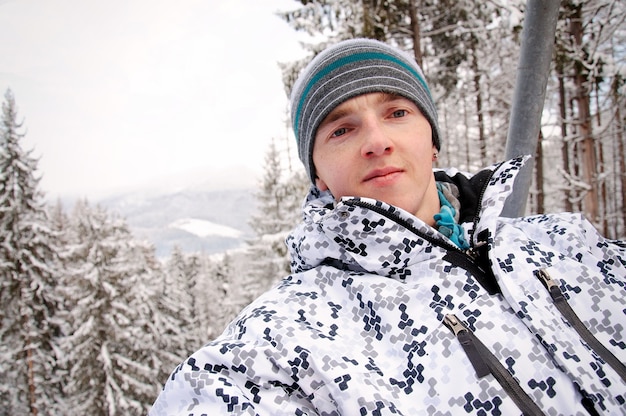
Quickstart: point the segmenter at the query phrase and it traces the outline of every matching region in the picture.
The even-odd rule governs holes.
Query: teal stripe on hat
[[[302,107],[307,98],[310,91],[316,83],[331,72],[343,66],[356,62],[370,60],[386,60],[402,67],[410,72],[418,80],[430,97],[432,99],[429,89],[421,74],[410,65],[403,61],[393,56],[378,52],[360,52],[339,59],[317,72],[313,78],[309,82],[301,94],[301,98],[298,104],[298,108],[296,114],[294,126],[298,126],[300,121]],[[300,141],[296,129],[296,140]]]

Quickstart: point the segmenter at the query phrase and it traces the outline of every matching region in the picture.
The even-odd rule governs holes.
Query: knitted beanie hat
[[[315,183],[315,169],[313,161],[313,147],[317,129],[326,116],[337,106],[350,99],[363,94],[375,92],[384,92],[397,94],[414,102],[431,125],[433,145],[440,150],[440,137],[436,109],[422,71],[411,55],[379,41],[368,39],[353,39],[338,43],[317,55],[305,68],[294,85],[291,96],[291,119],[298,147],[299,156],[312,182]]]

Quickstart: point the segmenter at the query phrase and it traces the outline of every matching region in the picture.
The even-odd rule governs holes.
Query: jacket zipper
[[[528,416],[544,414],[527,393],[523,390],[519,384],[509,372],[491,352],[467,326],[453,314],[447,314],[444,318],[444,323],[454,334],[457,338],[476,372],[477,377],[481,378],[491,373],[513,401],[524,414]]]
[[[489,281],[488,273],[479,266],[476,262],[477,254],[475,250],[487,242],[475,244],[472,238],[471,247],[467,250],[463,250],[455,245],[431,235],[426,234],[420,231],[409,222],[389,211],[377,205],[356,198],[343,201],[346,206],[359,206],[373,211],[397,223],[421,238],[429,242],[433,245],[443,248],[448,254],[443,258],[454,264],[463,268],[472,274],[478,281],[490,294],[494,294],[500,291],[497,283]]]
[[[439,239],[433,236],[423,233],[417,229],[409,222],[381,207],[374,204],[362,201],[358,198],[343,201],[344,204],[350,206],[357,206],[369,209],[399,224],[430,243],[448,250],[452,250],[463,254],[471,260],[473,260],[469,253],[460,249],[459,247],[444,240]]]
[[[398,223],[411,231],[415,234],[434,245],[463,254],[471,261],[475,261],[477,256],[476,249],[487,242],[482,242],[474,243],[472,235],[470,239],[470,248],[464,251],[455,245],[451,244],[444,240],[439,239],[421,232],[414,227],[407,221],[395,215],[392,216],[390,212],[376,205],[362,201],[358,198],[344,201],[347,206],[359,206],[370,209]],[[484,194],[493,175],[505,162],[502,162],[493,168],[490,174],[486,179],[479,193],[478,204],[473,219],[473,230],[474,232],[479,220],[482,201]]]
[[[552,279],[548,272],[544,269],[540,269],[535,272],[536,277],[538,278],[549,293],[553,301],[555,306],[570,325],[596,354],[605,362],[614,369],[624,382],[626,382],[626,366],[616,357],[590,332],[571,307],[568,302],[556,281]]]
[[[471,240],[473,242],[474,238],[472,237],[475,232],[480,218],[480,212],[482,208],[482,204],[484,195],[489,184],[494,174],[505,162],[503,161],[496,165],[489,175],[486,179],[480,191],[477,201],[478,201],[478,205],[474,214],[473,220],[473,224]],[[470,250],[474,250],[471,247]],[[473,246],[475,244],[470,244]]]

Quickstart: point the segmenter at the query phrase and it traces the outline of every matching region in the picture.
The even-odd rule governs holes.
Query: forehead
[[[401,101],[411,104],[416,107],[416,105],[410,100],[400,95],[391,93],[381,92],[375,92],[373,93],[367,93],[353,97],[345,101],[333,109],[323,120],[320,124],[319,127],[349,115],[359,112],[362,107],[367,106],[374,106]]]

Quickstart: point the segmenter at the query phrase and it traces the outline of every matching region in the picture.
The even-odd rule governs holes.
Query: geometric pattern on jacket
[[[491,374],[479,378],[459,342],[444,323],[445,316],[453,314],[463,321],[546,415],[588,414],[582,402],[592,403],[598,414],[625,414],[626,383],[580,337],[563,318],[535,273],[542,269],[551,276],[588,330],[623,363],[626,359],[626,250],[622,242],[604,240],[580,214],[541,215],[514,219],[498,217],[523,159],[514,159],[486,169],[472,176],[453,170],[436,172],[437,181],[455,183],[462,204],[461,220],[468,242],[486,252],[483,265],[489,265],[501,291],[489,294],[472,270],[451,259],[452,242],[410,214],[381,202],[363,198],[347,199],[335,204],[330,195],[312,189],[303,207],[304,220],[286,239],[292,261],[292,274],[243,310],[222,335],[186,359],[173,372],[151,410],[151,415],[207,415],[226,414],[267,415],[512,415],[521,413],[509,394]]]

